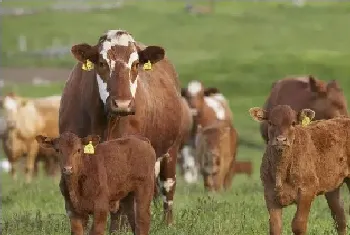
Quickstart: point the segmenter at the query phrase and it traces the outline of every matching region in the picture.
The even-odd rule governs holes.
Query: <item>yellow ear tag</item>
[[[94,148],[92,144],[92,141],[89,141],[89,144],[84,146],[84,153],[87,154],[94,154]]]
[[[152,69],[152,65],[150,61],[148,59],[148,62],[144,64],[143,69],[146,70],[151,70]]]
[[[302,121],[301,123],[303,127],[304,127],[310,124],[311,120],[309,117],[305,116]]]
[[[82,68],[82,69],[87,71],[91,71],[94,67],[93,63],[89,60],[87,60],[86,63],[83,63]]]

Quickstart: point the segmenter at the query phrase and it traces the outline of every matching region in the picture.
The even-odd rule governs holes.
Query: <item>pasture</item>
[[[299,75],[312,74],[323,80],[337,79],[344,90],[349,103],[350,93],[350,49],[349,45],[350,29],[347,24],[350,20],[350,4],[342,3],[335,4],[321,3],[309,5],[299,8],[289,4],[275,3],[233,3],[223,2],[217,3],[214,15],[191,15],[185,12],[183,2],[169,2],[128,1],[122,9],[87,13],[43,13],[36,15],[16,17],[6,16],[2,18],[2,66],[17,68],[22,67],[57,67],[70,69],[75,63],[71,54],[59,59],[43,59],[21,55],[14,57],[6,57],[6,52],[15,50],[17,37],[19,32],[27,36],[28,43],[36,47],[47,47],[54,36],[77,44],[83,42],[94,44],[101,33],[109,29],[127,29],[137,40],[149,45],[160,45],[164,47],[167,55],[174,63],[183,87],[192,79],[202,80],[206,86],[215,86],[229,99],[231,108],[234,115],[233,122],[238,131],[240,142],[237,160],[252,160],[254,165],[254,173],[252,177],[235,175],[231,191],[219,194],[208,194],[204,192],[202,181],[195,185],[187,185],[178,177],[174,206],[175,214],[175,224],[168,228],[162,224],[162,205],[152,206],[151,234],[160,235],[174,235],[201,234],[205,235],[224,234],[254,235],[268,234],[268,214],[265,205],[259,171],[262,154],[264,150],[257,123],[249,117],[248,108],[255,106],[262,106],[273,81],[289,75]],[[25,185],[22,177],[14,184],[8,174],[1,172],[1,179],[1,221],[4,234],[69,234],[69,221],[64,215],[64,202],[58,187],[58,182],[41,176],[30,185]],[[309,235],[335,234],[332,219],[324,196],[319,196],[312,205],[308,226]],[[23,96],[37,97],[60,93],[66,78],[48,85],[35,87],[25,84],[11,84],[11,77],[6,77],[3,92],[14,91]],[[284,234],[291,234],[290,223],[295,211],[295,205],[284,210],[283,217]],[[344,186],[342,191],[347,215],[349,215],[350,198],[347,190]]]

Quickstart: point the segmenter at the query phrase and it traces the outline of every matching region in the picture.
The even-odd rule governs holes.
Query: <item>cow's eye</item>
[[[292,124],[292,126],[296,126],[296,121],[293,121]]]
[[[102,69],[104,67],[104,63],[103,62],[99,62],[99,65]]]
[[[80,147],[77,151],[79,154],[81,151]]]

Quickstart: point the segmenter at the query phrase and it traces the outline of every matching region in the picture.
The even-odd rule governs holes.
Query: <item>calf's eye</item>
[[[293,121],[292,124],[292,126],[296,126],[296,121]]]
[[[81,151],[81,149],[78,149],[77,152],[80,153]]]

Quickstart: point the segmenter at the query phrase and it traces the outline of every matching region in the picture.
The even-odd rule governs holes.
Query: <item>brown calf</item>
[[[88,221],[88,215],[93,213],[93,222],[90,234],[99,235],[105,234],[108,212],[113,211],[115,207],[115,203],[121,200],[125,208],[133,233],[137,235],[145,235],[149,234],[150,224],[150,205],[153,197],[154,177],[154,169],[156,161],[156,154],[149,141],[145,137],[127,136],[99,144],[100,137],[96,135],[90,135],[84,138],[80,138],[74,134],[66,132],[60,135],[60,138],[48,138],[41,135],[36,138],[39,143],[44,147],[53,148],[59,151],[61,155],[60,162],[64,182],[66,187],[61,184],[61,192],[68,206],[67,213],[70,214],[71,230],[72,234],[79,235],[83,235],[85,229]],[[89,142],[94,150],[93,154],[90,152],[84,153],[85,149]]]
[[[79,61],[75,66],[68,79],[63,90],[59,118],[59,133],[70,131],[81,137],[93,134],[101,135],[103,140],[109,140],[131,134],[139,134],[149,139],[155,150],[158,159],[165,155],[171,156],[160,162],[160,169],[159,180],[164,200],[163,204],[166,223],[169,224],[173,222],[173,201],[176,184],[176,168],[177,154],[182,137],[181,128],[182,110],[179,81],[174,67],[170,61],[166,58],[164,49],[158,46],[145,46],[135,41],[129,33],[123,30],[110,30],[101,36],[97,44],[91,45],[84,43],[73,46],[71,51],[74,57]],[[124,211],[120,210],[111,220],[111,224],[118,221],[126,222],[119,218]],[[83,64],[94,66],[87,71],[82,68]]]
[[[300,125],[305,120],[310,120],[315,116],[315,112],[309,109],[303,109],[299,112],[293,111],[289,105],[278,105],[269,112],[261,108],[250,108],[250,115],[257,121],[268,121],[268,144],[263,157],[260,170],[266,204],[270,217],[270,234],[282,234],[282,208],[293,203],[297,203],[297,210],[292,223],[292,230],[294,234],[302,235],[306,234],[308,217],[312,202],[316,196],[324,194],[336,224],[336,228],[339,235],[346,235],[346,221],[344,209],[340,197],[340,186],[345,182],[350,190],[350,144],[350,118],[341,117],[327,120],[317,121],[307,126]]]
[[[293,110],[298,111],[308,108],[314,110],[316,113],[315,120],[328,119],[338,116],[347,115],[347,102],[342,90],[336,81],[334,80],[327,83],[310,75],[306,77],[300,77],[284,78],[273,83],[270,93],[263,107],[267,111],[271,111],[274,106],[281,105],[289,105]],[[267,132],[268,126],[267,122],[264,121],[260,123],[260,130],[263,140],[267,143]]]

